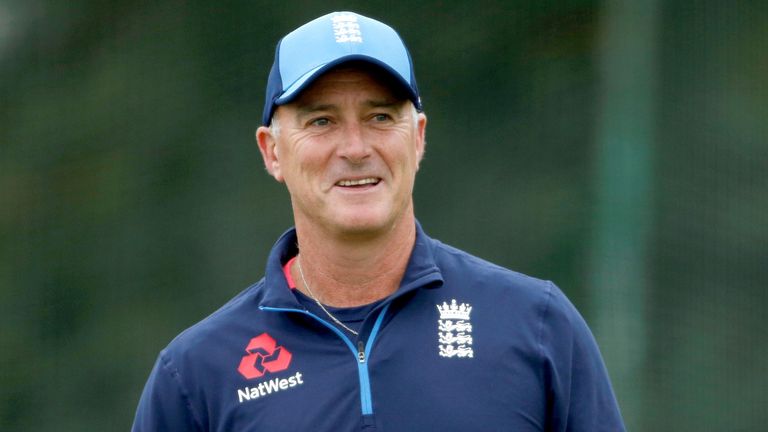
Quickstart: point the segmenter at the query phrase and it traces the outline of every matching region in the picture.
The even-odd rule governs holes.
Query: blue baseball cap
[[[317,78],[335,66],[352,61],[360,61],[376,65],[394,78],[393,83],[399,85],[418,110],[422,108],[412,63],[409,53],[404,43],[396,31],[387,25],[373,19],[351,12],[334,12],[308,22],[285,36],[278,42],[274,61],[268,79],[262,124],[269,125],[276,106],[288,103],[294,99]]]

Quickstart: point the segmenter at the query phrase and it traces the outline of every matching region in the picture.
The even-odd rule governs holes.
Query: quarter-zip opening
[[[365,361],[364,341],[360,340],[358,342],[358,360],[360,363],[364,363]]]
[[[334,332],[347,346],[355,357],[358,370],[358,375],[360,388],[361,406],[362,416],[373,416],[372,399],[368,366],[371,350],[389,306],[389,302],[381,308],[367,340],[358,339],[356,347],[352,340],[337,327],[318,316],[306,310],[291,308],[279,308],[264,306],[260,306],[261,310],[273,312],[291,312],[303,314],[311,317]]]

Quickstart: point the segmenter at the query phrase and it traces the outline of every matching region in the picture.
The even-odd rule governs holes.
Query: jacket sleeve
[[[164,350],[159,355],[141,396],[135,417],[132,432],[193,431],[203,431],[201,423],[194,413],[188,393],[185,388],[180,374],[178,370],[170,359]]]
[[[595,340],[585,321],[572,304],[558,288],[551,283],[549,303],[546,308],[542,320],[540,345],[544,362],[544,375],[547,387],[548,405],[547,431],[570,432],[608,432],[625,431],[618,405],[601,355]]]

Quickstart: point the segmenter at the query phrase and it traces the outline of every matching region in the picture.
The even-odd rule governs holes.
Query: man
[[[426,123],[408,52],[396,32],[380,22],[352,13],[332,13],[305,24],[280,41],[269,78],[263,124],[255,133],[267,171],[289,189],[295,225],[278,240],[269,257],[264,278],[204,320],[181,334],[161,353],[142,395],[133,431],[427,431],[621,431],[623,426],[600,354],[586,324],[556,286],[496,266],[429,238],[415,220],[412,197],[415,176],[424,152]]]

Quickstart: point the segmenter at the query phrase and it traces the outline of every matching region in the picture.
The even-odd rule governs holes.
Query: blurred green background
[[[603,351],[630,431],[768,431],[768,223],[768,1],[493,1],[347,2],[5,0],[0,2],[0,431],[127,431],[142,388],[158,351],[183,329],[196,322],[262,275],[266,254],[278,235],[292,223],[287,193],[265,173],[253,136],[261,115],[264,85],[277,38],[305,21],[333,10],[354,10],[385,21],[399,30],[411,49],[429,120],[427,154],[415,187],[417,215],[430,235],[500,264],[559,284],[587,318]]]

